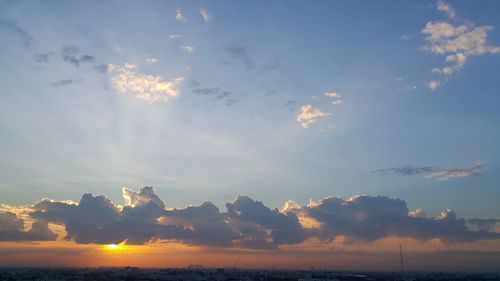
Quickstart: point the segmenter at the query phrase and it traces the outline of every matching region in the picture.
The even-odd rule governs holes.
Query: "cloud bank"
[[[182,209],[168,208],[151,187],[146,187],[137,191],[127,188],[122,189],[125,206],[118,205],[101,195],[84,194],[79,203],[44,199],[30,207],[26,214],[33,222],[31,229],[27,230],[23,221],[12,212],[0,213],[0,240],[6,241],[47,240],[56,240],[56,235],[48,227],[48,223],[62,225],[66,231],[64,239],[83,244],[117,244],[123,242],[130,244],[141,244],[157,241],[173,241],[193,245],[217,247],[230,247],[260,249],[276,249],[284,245],[295,245],[312,238],[328,243],[340,235],[347,238],[347,243],[370,242],[392,236],[407,237],[423,241],[434,239],[439,239],[444,242],[471,242],[488,239],[500,239],[500,234],[496,229],[497,220],[477,219],[467,221],[457,217],[453,210],[447,209],[437,217],[429,217],[420,209],[410,211],[402,199],[379,196],[355,196],[345,199],[337,197],[329,197],[319,200],[311,200],[308,205],[303,206],[288,200],[281,210],[269,208],[262,203],[244,195],[240,195],[232,202],[226,204],[226,211],[221,211],[212,202],[205,202],[198,206],[190,206]]]

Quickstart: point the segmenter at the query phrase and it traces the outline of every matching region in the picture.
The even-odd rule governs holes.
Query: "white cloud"
[[[150,75],[139,73],[137,71],[137,66],[132,64],[126,64],[124,65],[110,65],[109,72],[113,73],[111,80],[113,86],[119,93],[129,93],[133,94],[135,98],[142,100],[151,102],[166,101],[170,98],[178,97],[180,93],[177,87],[183,81],[184,77],[179,77],[172,80],[166,80],[161,76]]]
[[[153,64],[157,62],[158,60],[156,58],[152,57],[151,58],[147,58],[146,61],[148,64]]]
[[[335,92],[328,92],[324,94],[326,96],[332,98],[332,103],[333,105],[340,104],[343,102],[342,97],[341,95]]]
[[[438,88],[440,85],[440,81],[436,80],[431,80],[428,84],[428,86],[430,90],[434,90]]]
[[[301,105],[301,109],[299,113],[296,118],[296,120],[300,123],[302,127],[307,128],[313,123],[317,121],[319,118],[324,117],[331,115],[331,113],[327,112],[322,112],[320,109],[316,108],[309,104]]]
[[[180,34],[173,34],[169,36],[169,38],[174,39],[178,38],[182,38],[183,36]]]
[[[434,54],[445,56],[445,65],[431,69],[433,73],[447,77],[457,72],[463,68],[467,61],[472,56],[476,56],[488,54],[496,54],[500,53],[500,46],[491,45],[487,42],[488,32],[493,28],[490,26],[476,26],[472,23],[462,24],[454,24],[450,22],[442,21],[433,22],[429,21],[421,32],[426,36],[424,49]],[[451,19],[457,15],[455,9],[448,4],[438,0],[437,9],[446,13]],[[432,87],[430,83],[428,87],[432,90],[440,85],[432,82]]]
[[[187,18],[183,15],[180,9],[178,9],[177,8],[176,13],[175,19],[180,22],[187,22]]]
[[[183,46],[181,46],[181,48],[184,52],[189,53],[193,53],[195,49],[193,46],[185,45]]]
[[[443,12],[450,18],[454,18],[456,15],[456,10],[451,6],[443,1],[438,1],[437,4],[437,8],[438,10]]]
[[[205,23],[209,22],[213,16],[207,9],[201,9],[200,11],[200,15],[201,15]]]

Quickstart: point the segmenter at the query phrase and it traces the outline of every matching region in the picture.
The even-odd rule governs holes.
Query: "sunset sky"
[[[404,246],[407,270],[491,270],[500,268],[500,1],[223,1],[0,1],[0,266],[109,266],[182,267],[192,264],[231,267],[239,255],[241,267],[325,268],[399,270],[399,242]]]

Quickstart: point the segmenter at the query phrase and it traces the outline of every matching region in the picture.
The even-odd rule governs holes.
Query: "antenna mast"
[[[400,268],[401,280],[403,280],[403,273],[404,275],[403,266],[403,258],[402,249],[401,242],[399,242],[400,256]]]

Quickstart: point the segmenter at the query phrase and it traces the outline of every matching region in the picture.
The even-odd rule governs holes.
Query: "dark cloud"
[[[209,88],[200,88],[198,87],[202,85],[200,83],[195,81],[191,81],[190,85],[193,89],[191,91],[193,94],[205,96],[209,96],[216,100],[221,100],[225,99],[225,103],[229,106],[232,105],[237,102],[237,100],[233,98],[228,98],[233,95],[232,94],[231,92],[223,90],[219,87]],[[197,87],[195,88],[192,87]]]
[[[16,217],[18,216],[14,213],[10,212],[6,212],[4,213],[0,213],[0,241],[32,241],[53,240],[56,238],[56,234],[55,234],[49,230],[47,222],[42,220],[36,221],[32,224],[31,229],[27,231],[24,230],[24,220]]]
[[[39,63],[48,63],[50,59],[50,54],[48,53],[44,54],[35,54],[34,57],[35,61]]]
[[[245,46],[237,45],[233,45],[235,46],[231,46],[225,47],[225,51],[234,59],[240,62],[244,65],[246,69],[250,69],[249,70],[254,68],[254,62],[251,58]]]
[[[56,87],[60,87],[70,85],[74,83],[76,81],[72,79],[62,79],[64,80],[60,80],[52,83],[53,86]]]
[[[32,36],[17,24],[16,22],[12,21],[0,20],[0,30],[5,30],[10,33],[14,34],[20,38],[25,46],[26,47],[32,46],[31,45],[33,41],[33,40]]]
[[[482,239],[500,239],[500,234],[484,231],[470,231],[464,219],[457,218],[455,213],[451,210],[444,211],[436,218],[428,218],[420,210],[409,212],[405,201],[397,198],[365,196],[355,196],[345,200],[336,196],[313,202],[308,206],[292,210],[297,213],[315,220],[321,224],[321,228],[318,229],[316,235],[324,240],[329,240],[338,235],[345,235],[353,241],[371,242],[389,236],[411,237],[420,240],[428,240],[436,238],[446,242],[469,242]]]
[[[288,101],[284,104],[286,108],[287,107],[289,110],[293,111],[297,109],[297,102],[293,100],[290,100]]]
[[[31,231],[23,231],[23,221],[18,219],[14,213],[0,214],[0,240],[42,240],[55,239],[55,235],[47,228],[47,223],[61,224],[65,227],[67,235],[65,239],[79,243],[116,244],[125,241],[129,244],[142,244],[156,240],[177,241],[193,245],[230,247],[275,249],[281,245],[298,244],[310,238],[317,238],[325,242],[330,241],[339,235],[346,237],[348,242],[370,242],[390,236],[410,237],[420,240],[439,239],[445,242],[469,242],[486,239],[500,239],[500,234],[497,230],[498,221],[476,219],[467,221],[458,217],[452,210],[443,211],[438,217],[427,217],[421,210],[409,211],[405,201],[396,198],[365,196],[356,196],[346,199],[331,197],[315,201],[303,207],[289,201],[282,210],[272,209],[247,196],[239,196],[231,203],[226,204],[227,212],[221,212],[213,203],[209,202],[181,209],[168,209],[152,187],[146,187],[138,191],[123,188],[124,206],[116,205],[104,196],[83,195],[78,204],[45,200],[33,205],[30,216],[35,222]]]
[[[81,63],[92,63],[96,60],[93,56],[85,54],[81,55],[80,54],[80,50],[78,47],[74,46],[66,46],[61,49],[61,54],[63,61],[67,62],[75,66],[75,67],[79,67]]]
[[[264,96],[269,96],[274,95],[279,92],[275,90],[268,90],[270,91],[266,91],[264,94]]]
[[[407,166],[403,166],[401,167],[396,167],[380,169],[364,173],[364,175],[378,176],[391,175],[414,176],[412,175],[424,174],[432,172],[436,170],[436,168],[432,167],[425,166],[421,167]]]
[[[463,177],[476,176],[481,174],[487,167],[483,164],[481,164],[468,168],[444,168],[424,166],[423,167],[405,166],[380,169],[364,173],[361,175],[378,176],[392,175],[411,176],[423,174],[428,178],[433,178],[439,180],[446,180],[458,177]]]

